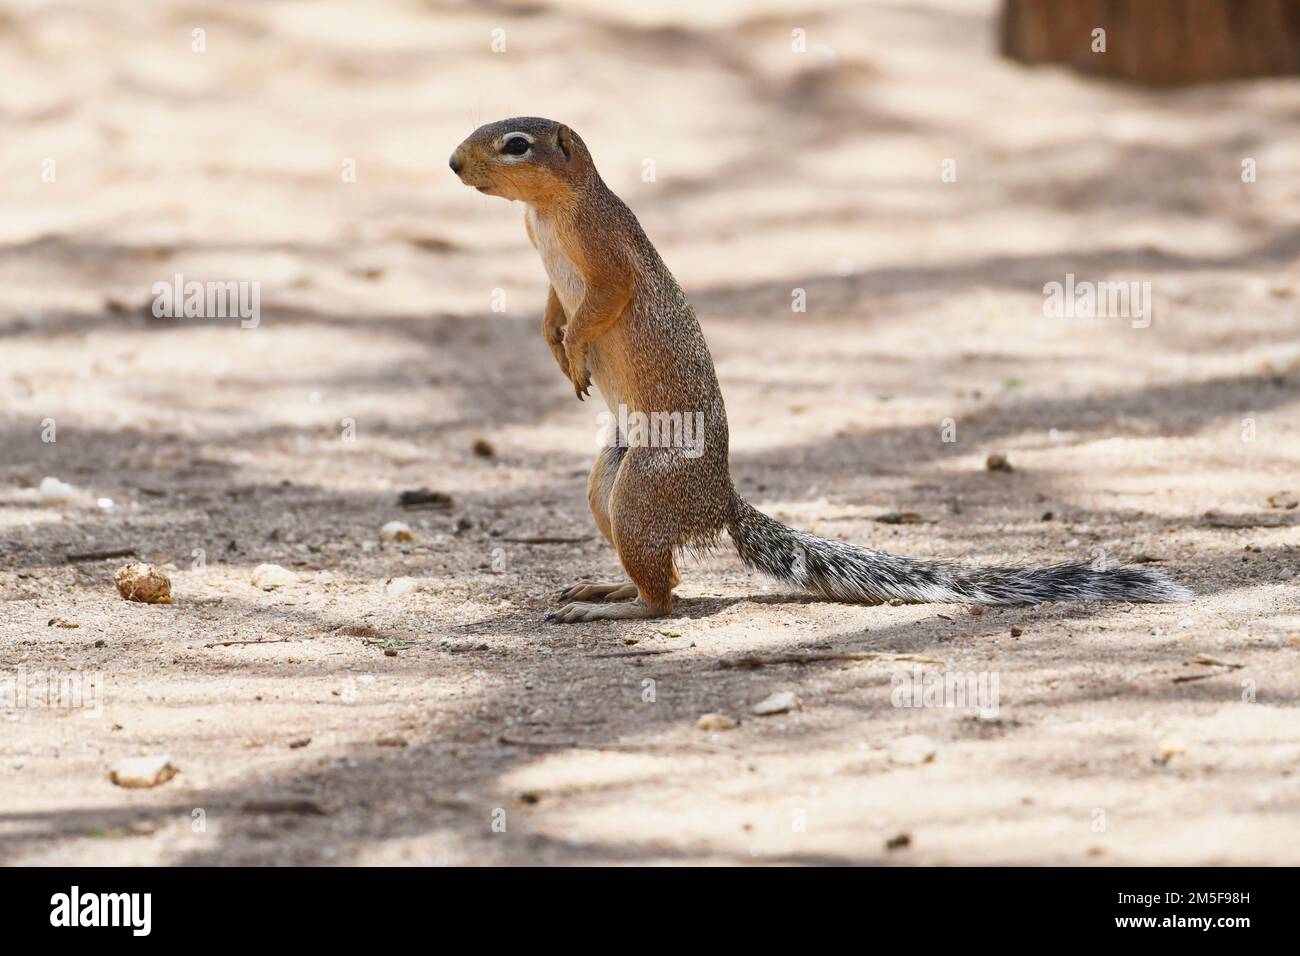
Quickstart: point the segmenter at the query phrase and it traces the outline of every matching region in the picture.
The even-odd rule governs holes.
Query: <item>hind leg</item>
[[[610,544],[614,545],[611,514],[611,503],[614,484],[627,447],[612,445],[602,450],[595,462],[588,481],[588,497],[594,520],[601,533]],[[600,602],[613,602],[630,600],[638,596],[637,586],[629,581],[609,583],[578,582],[562,590],[557,599],[564,603],[577,601]],[[674,570],[673,586],[680,582]]]
[[[594,464],[588,480],[588,498],[594,520],[603,537],[613,545],[610,509],[613,485],[626,448],[615,444],[602,449]],[[560,601],[566,603],[579,600],[592,601],[616,601],[629,600],[637,595],[636,587],[628,581],[611,583],[578,582],[562,590],[557,597]]]
[[[612,544],[611,503],[614,485],[617,478],[619,469],[628,449],[617,445],[612,445],[602,449],[595,461],[588,480],[587,492],[590,506],[594,520],[603,537]]]
[[[567,623],[601,620],[637,619],[663,617],[672,610],[672,589],[681,581],[673,561],[671,532],[677,526],[673,515],[665,512],[666,505],[653,503],[663,498],[653,493],[653,476],[646,471],[643,455],[653,451],[649,449],[632,449],[621,464],[609,497],[609,516],[610,538],[637,593],[636,600],[618,604],[574,602],[548,616],[548,620]]]

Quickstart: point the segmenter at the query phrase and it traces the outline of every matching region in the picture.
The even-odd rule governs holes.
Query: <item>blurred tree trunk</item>
[[[1116,77],[1148,85],[1174,85],[1248,77],[1300,74],[1300,0],[1004,0],[1001,28],[1002,54],[1025,63],[1062,63],[1084,72]],[[1097,30],[1104,30],[1104,52],[1098,50]]]

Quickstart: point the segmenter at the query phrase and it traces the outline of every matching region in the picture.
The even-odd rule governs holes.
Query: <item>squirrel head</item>
[[[590,155],[579,136],[563,124],[545,118],[519,117],[487,124],[476,130],[458,146],[448,164],[462,182],[486,194],[540,206],[563,201],[579,191],[595,172]]]

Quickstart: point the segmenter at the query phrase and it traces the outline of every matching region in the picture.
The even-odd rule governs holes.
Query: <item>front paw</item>
[[[575,393],[579,399],[583,400],[585,395],[589,394],[591,383],[590,376],[585,364],[584,357],[580,354],[568,353],[568,375],[575,388]]]

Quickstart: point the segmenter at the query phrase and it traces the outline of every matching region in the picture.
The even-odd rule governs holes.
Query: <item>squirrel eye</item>
[[[531,145],[528,140],[522,137],[516,136],[508,139],[502,146],[501,151],[511,155],[521,155],[527,152]]]

